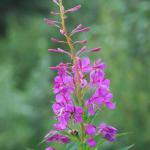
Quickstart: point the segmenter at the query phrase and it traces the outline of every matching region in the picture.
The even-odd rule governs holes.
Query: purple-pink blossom
[[[52,147],[48,147],[44,150],[56,150],[56,149]]]
[[[95,135],[96,131],[96,126],[91,124],[86,124],[85,126],[85,130],[86,134],[91,135]]]
[[[99,132],[103,137],[104,138],[111,142],[112,142],[116,139],[117,129],[112,126],[108,125],[104,123],[101,123],[99,126]]]
[[[74,87],[73,78],[70,76],[66,74],[67,75],[60,75],[55,77],[54,82],[54,93],[67,93],[65,92],[73,93],[74,91]]]
[[[78,67],[79,71],[83,73],[87,73],[91,71],[92,67],[91,69],[90,63],[90,59],[87,57],[85,57],[81,59],[78,59]]]
[[[51,136],[47,139],[47,142],[57,142],[63,144],[69,143],[70,141],[69,137],[59,134],[55,133],[57,134],[55,134]]]
[[[68,124],[69,120],[71,120],[75,123],[81,123],[82,121],[82,115],[83,111],[81,107],[75,106],[71,105],[73,104],[59,103],[54,103],[52,107],[53,107],[53,111],[55,114],[58,120],[58,121],[59,122],[54,125],[55,129],[62,130],[66,129]]]
[[[94,138],[89,138],[88,137],[87,142],[89,146],[90,148],[91,146],[91,148],[96,146],[96,140],[95,142]]]

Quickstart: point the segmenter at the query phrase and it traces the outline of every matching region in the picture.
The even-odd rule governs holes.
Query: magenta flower
[[[112,142],[116,139],[117,129],[111,126],[104,124],[106,123],[101,123],[99,127],[99,132],[103,137],[104,138],[111,142]]]
[[[73,78],[71,76],[67,75],[58,75],[60,76],[56,76],[54,80],[54,93],[64,93],[68,92],[69,93],[73,93],[74,91],[74,87]]]
[[[90,63],[90,59],[87,57],[80,59],[78,57],[78,68],[80,73],[86,73],[90,72],[92,68],[91,69]],[[75,66],[73,66],[73,70],[75,73]]]
[[[70,94],[66,93],[64,94],[57,94],[55,98],[57,103],[61,103],[72,104],[72,100]]]
[[[88,137],[87,142],[90,148],[91,147],[92,148],[96,146],[96,143],[94,139],[93,138],[89,138]]]
[[[87,101],[85,106],[88,107],[88,112],[89,110],[90,115],[94,115],[95,111],[95,110],[100,109],[102,105],[104,105],[108,108],[110,109],[114,109],[116,107],[115,103],[112,102],[113,95],[112,94],[109,89],[109,81],[108,79],[104,79],[102,80],[98,80],[99,81],[101,82],[98,82],[98,86],[91,98],[88,100]],[[93,79],[93,84],[95,83]],[[97,80],[97,77],[96,79]]]
[[[50,133],[48,138],[45,140],[48,142],[57,142],[63,144],[71,142],[70,141],[70,139],[66,136],[60,134],[54,133],[55,134]]]
[[[81,123],[82,121],[82,115],[83,111],[81,107],[71,105],[71,104],[60,103],[57,103],[53,104],[53,110],[56,116],[57,116],[58,122],[58,123],[54,125],[55,128],[59,130],[63,130],[66,129],[68,124],[69,120],[71,120],[75,123]]]
[[[85,127],[86,129],[85,130],[86,134],[91,135],[95,135],[96,131],[96,126],[90,124],[86,124]]]
[[[78,69],[82,72],[85,73],[89,73],[87,72],[91,71],[90,60],[87,56],[86,58],[81,59],[80,58],[78,63],[79,67]]]
[[[102,61],[101,63],[101,60],[97,60],[95,64],[94,64],[90,73],[90,83],[93,85],[97,85],[101,83],[104,78],[105,74],[104,71],[105,65]]]
[[[56,150],[56,149],[52,147],[48,147],[44,150]]]

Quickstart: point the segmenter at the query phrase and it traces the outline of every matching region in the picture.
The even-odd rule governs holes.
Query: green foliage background
[[[0,150],[42,150],[47,146],[44,144],[39,145],[47,131],[51,129],[53,120],[50,108],[54,97],[51,91],[54,74],[47,68],[52,65],[56,65],[61,60],[67,61],[67,58],[62,55],[52,55],[47,52],[48,47],[57,47],[49,41],[51,36],[58,37],[58,31],[54,28],[50,28],[43,23],[43,17],[49,17],[50,10],[57,8],[47,0],[32,0],[28,1],[24,0],[0,0],[0,88]],[[75,0],[77,1],[64,0],[65,6],[68,8],[77,4],[81,3],[83,7],[80,11],[69,16],[70,20],[68,23],[69,30],[79,23],[92,27],[90,34],[81,34],[76,38],[89,40],[88,47],[91,48],[96,46],[100,46],[104,49],[98,54],[90,56],[93,60],[97,58],[101,58],[107,63],[107,77],[111,79],[111,88],[114,94],[114,99],[117,103],[117,109],[114,111],[106,110],[102,112],[95,123],[97,124],[102,120],[117,127],[120,133],[125,132],[131,133],[120,138],[113,144],[107,143],[101,148],[104,150],[118,150],[129,145],[134,144],[133,150],[149,150],[150,144],[150,103],[149,99],[150,95],[150,61],[149,57],[150,43],[150,0]],[[55,145],[60,149],[67,149],[63,145]]]

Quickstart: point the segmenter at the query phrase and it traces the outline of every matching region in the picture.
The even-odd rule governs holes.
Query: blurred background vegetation
[[[38,145],[43,137],[52,126],[51,103],[53,96],[51,90],[54,74],[47,68],[52,65],[56,65],[61,60],[67,60],[67,58],[61,55],[55,55],[48,54],[47,49],[57,47],[49,41],[51,36],[58,37],[58,31],[45,25],[43,21],[43,17],[50,17],[49,12],[57,8],[48,0],[0,0],[0,150],[44,150],[45,144]],[[106,143],[102,149],[105,150],[118,150],[123,147],[134,144],[133,150],[149,150],[150,146],[150,100],[149,102],[150,92],[150,61],[149,57],[150,43],[150,0],[78,0],[72,1],[68,0],[64,0],[66,9],[77,4],[81,3],[83,7],[80,11],[69,16],[70,20],[68,23],[69,29],[75,26],[79,23],[90,26],[92,30],[89,34],[81,34],[76,38],[89,40],[88,47],[91,48],[98,46],[102,47],[103,51],[97,55],[90,56],[92,59],[101,58],[107,63],[107,77],[111,79],[111,88],[114,94],[114,100],[117,104],[117,108],[115,111],[105,110],[98,118],[96,124],[102,120],[117,127],[120,132],[129,132],[132,133],[120,138],[113,144]]]

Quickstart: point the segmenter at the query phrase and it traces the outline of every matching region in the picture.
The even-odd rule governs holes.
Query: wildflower
[[[88,57],[84,57],[86,58],[78,59],[78,67],[79,71],[83,72],[81,73],[86,73],[90,72],[91,68],[90,63],[90,59]]]
[[[96,131],[96,126],[90,124],[86,124],[85,128],[86,128],[85,132],[87,133],[85,134],[91,135],[95,135]]]
[[[59,75],[55,77],[54,82],[54,93],[61,93],[59,92],[64,93],[68,92],[69,93],[73,93],[74,91],[74,85],[72,77],[66,74],[61,74],[63,75]]]
[[[96,145],[96,143],[94,139],[93,138],[89,138],[88,137],[87,142],[90,147],[95,147]]]
[[[48,147],[44,150],[54,150],[56,149],[52,147]]]
[[[45,140],[48,142],[55,142],[62,143],[63,144],[71,142],[70,141],[70,139],[66,136],[59,134],[53,130],[52,129],[49,133],[48,138]]]
[[[99,132],[103,137],[104,138],[111,142],[112,142],[116,139],[117,129],[111,126],[104,124],[106,123],[101,123],[99,127]]]
[[[93,66],[91,71],[90,74],[90,82],[92,85],[96,85],[100,84],[102,80],[103,80],[105,75],[104,71],[105,65],[102,61],[101,63],[101,60],[97,60]]]
[[[70,105],[72,104],[58,103],[54,103],[52,107],[53,107],[53,110],[56,116],[57,116],[58,122],[58,123],[53,126],[58,129],[63,130],[66,128],[67,128],[67,127],[69,120],[71,120],[75,123],[81,123],[82,121],[82,115],[83,111],[81,107]]]
[[[54,130],[51,130],[45,137],[45,141],[50,142],[57,142],[61,144],[66,144],[75,139],[79,141],[81,146],[85,145],[92,148],[96,146],[95,137],[102,135],[102,137],[111,142],[115,140],[117,132],[117,129],[104,123],[100,124],[99,129],[93,124],[91,124],[92,121],[90,116],[95,116],[95,111],[100,110],[103,105],[110,109],[115,109],[115,104],[112,100],[113,96],[110,90],[110,80],[106,78],[104,70],[106,66],[99,58],[94,64],[91,63],[90,58],[86,56],[82,58],[79,56],[85,52],[98,52],[102,49],[97,47],[87,51],[87,46],[82,46],[76,53],[76,44],[86,44],[88,40],[73,40],[72,37],[75,34],[81,32],[87,32],[91,29],[80,24],[77,26],[70,32],[68,32],[65,22],[67,18],[66,14],[78,11],[81,7],[81,5],[76,5],[76,6],[66,10],[63,5],[61,0],[52,0],[59,8],[60,12],[51,11],[51,15],[60,15],[60,22],[46,18],[44,21],[49,25],[58,27],[60,32],[61,36],[64,36],[65,40],[61,40],[57,38],[51,38],[52,42],[61,44],[66,44],[70,50],[69,52],[64,49],[60,48],[51,48],[47,50],[50,52],[59,53],[63,54],[67,54],[72,61],[69,63],[65,63],[61,62],[56,66],[49,67],[53,70],[57,71],[57,75],[54,77],[54,81],[53,92],[55,95],[55,101],[52,105],[52,109],[57,123],[53,124]],[[46,150],[55,150],[55,148],[51,147],[47,147]],[[87,92],[91,94],[90,90],[93,93],[87,98],[86,96]]]

